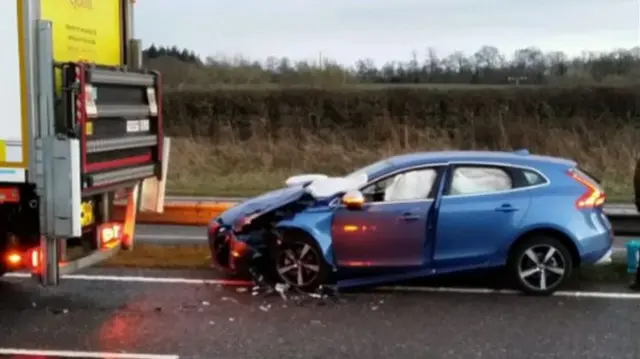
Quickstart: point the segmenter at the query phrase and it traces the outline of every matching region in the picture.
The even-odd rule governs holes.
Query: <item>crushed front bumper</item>
[[[250,270],[252,259],[255,253],[253,249],[243,241],[239,240],[233,230],[222,227],[213,233],[209,232],[208,240],[211,256],[211,262],[212,266],[230,274],[242,276],[250,276]]]

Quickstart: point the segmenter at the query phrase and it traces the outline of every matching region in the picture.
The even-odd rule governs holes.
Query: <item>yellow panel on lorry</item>
[[[13,178],[16,170],[24,170],[28,165],[28,98],[24,54],[25,46],[24,25],[24,9],[22,0],[1,0],[0,5],[0,34],[3,38],[2,43],[3,54],[0,58],[0,105],[2,109],[2,115],[0,119],[0,181],[12,181],[5,178]]]
[[[122,0],[41,0],[41,17],[52,22],[54,56],[54,60],[58,62],[77,62],[84,61],[102,65],[117,66],[122,64],[123,51]]]

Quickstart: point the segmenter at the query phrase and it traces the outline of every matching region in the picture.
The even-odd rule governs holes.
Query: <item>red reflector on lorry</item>
[[[19,203],[20,201],[20,193],[18,188],[16,187],[0,187],[0,204],[3,203]]]

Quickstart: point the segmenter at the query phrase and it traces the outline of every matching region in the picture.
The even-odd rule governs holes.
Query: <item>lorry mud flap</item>
[[[64,275],[71,274],[80,270],[100,263],[111,257],[115,256],[121,248],[121,244],[118,242],[111,246],[94,251],[92,254],[88,255],[76,260],[68,262],[60,263],[59,268],[59,275]]]

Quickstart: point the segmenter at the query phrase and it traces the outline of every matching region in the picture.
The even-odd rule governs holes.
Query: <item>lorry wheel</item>
[[[281,242],[276,251],[274,258],[274,268],[277,276],[287,284],[294,288],[307,292],[315,291],[322,285],[327,284],[330,272],[330,268],[316,242],[306,234],[295,231],[283,233]]]

